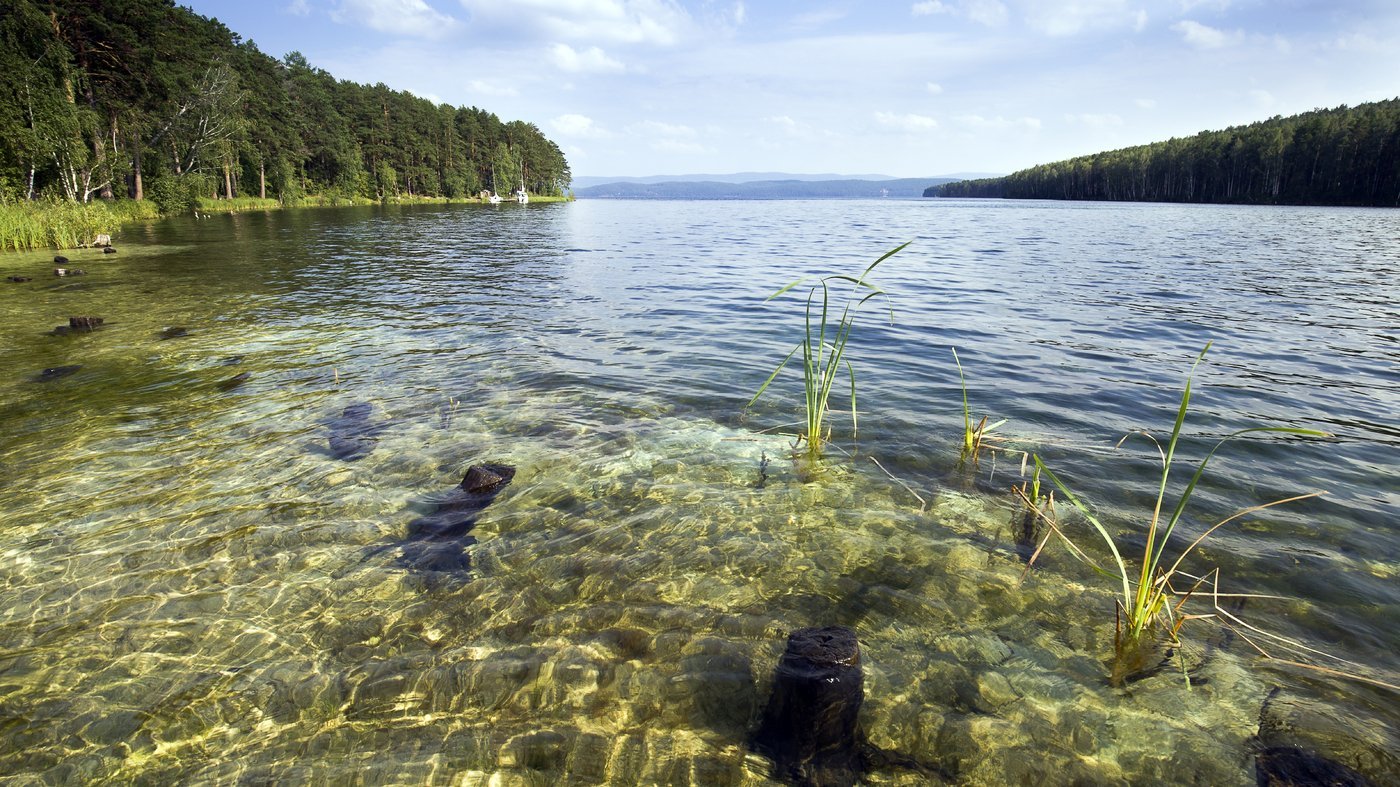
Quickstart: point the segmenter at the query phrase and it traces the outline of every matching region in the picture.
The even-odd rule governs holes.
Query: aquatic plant
[[[960,464],[964,463],[969,459],[976,463],[985,437],[992,431],[1006,423],[1006,418],[989,425],[986,416],[982,417],[974,428],[968,398],[966,380],[955,348],[951,348],[958,370],[962,394],[964,424],[963,437],[959,460]]]
[[[156,208],[148,203],[128,201],[112,202],[97,201],[86,203],[57,200],[37,200],[33,201],[0,202],[0,251],[24,251],[45,248],[61,249],[74,248],[90,243],[100,234],[114,234],[121,223],[157,217]]]
[[[1194,371],[1212,345],[1208,343],[1192,364],[1166,449],[1147,432],[1135,432],[1119,440],[1119,446],[1135,433],[1145,436],[1155,444],[1160,456],[1161,475],[1156,501],[1148,520],[1142,556],[1135,570],[1130,567],[1109,530],[1080,498],[1034,454],[1033,458],[1037,473],[1043,473],[1065,499],[1071,503],[1106,544],[1114,562],[1111,572],[1098,566],[1070,539],[1052,515],[1041,515],[1053,534],[1060,535],[1075,556],[1088,562],[1101,572],[1119,577],[1122,595],[1116,604],[1117,625],[1115,630],[1113,682],[1120,685],[1150,659],[1157,643],[1177,644],[1179,631],[1186,620],[1214,615],[1185,615],[1183,607],[1204,580],[1183,574],[1182,562],[1217,529],[1252,512],[1324,494],[1320,492],[1286,498],[1243,509],[1207,528],[1168,564],[1165,553],[1171,537],[1187,509],[1190,500],[1211,459],[1224,444],[1237,437],[1253,433],[1275,433],[1322,437],[1330,436],[1321,431],[1289,427],[1252,427],[1235,431],[1220,439],[1201,461],[1169,512],[1164,514],[1169,483],[1176,460],[1176,448],[1189,407]],[[1179,577],[1195,580],[1183,591],[1177,591],[1172,582]]]
[[[884,291],[868,279],[870,274],[882,263],[908,246],[907,242],[878,257],[857,277],[841,274],[823,277],[809,289],[805,307],[805,333],[803,338],[778,365],[747,404],[753,405],[798,351],[802,352],[804,388],[805,430],[797,436],[797,446],[804,446],[809,458],[818,459],[830,435],[825,422],[830,394],[843,365],[849,374],[852,424],[853,435],[858,429],[855,370],[844,356],[859,307]],[[840,317],[833,323],[831,282],[846,281],[854,285],[841,310]],[[803,279],[798,279],[770,295],[765,302],[770,301],[802,284]],[[816,312],[818,293],[820,291],[820,310]]]

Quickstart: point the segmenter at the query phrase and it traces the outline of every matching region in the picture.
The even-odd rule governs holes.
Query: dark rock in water
[[[78,333],[90,333],[98,329],[104,322],[103,318],[90,316],[82,317],[74,317],[70,316],[68,325],[55,327],[50,333],[51,335],[60,336]]]
[[[1359,773],[1348,767],[1295,747],[1271,747],[1256,755],[1256,782],[1259,787],[1370,787],[1371,782]]]
[[[358,402],[345,407],[340,415],[327,420],[329,453],[333,458],[348,461],[355,461],[371,453],[377,444],[379,436],[387,425],[373,421],[374,406],[367,402]]]
[[[82,365],[65,365],[63,366],[53,367],[45,369],[30,379],[34,382],[47,382],[59,379],[70,375],[81,369]]]
[[[12,275],[7,277],[8,281],[16,283],[20,283],[32,281],[32,277],[22,276],[16,275]]]
[[[223,366],[228,366],[237,365],[243,362],[245,356],[240,355],[226,357],[220,360],[218,363]]]
[[[104,247],[103,252],[105,254],[113,254],[117,253],[117,250],[109,245],[109,246]]]
[[[1290,787],[1308,785],[1347,785],[1396,784],[1400,768],[1400,735],[1387,718],[1371,714],[1363,704],[1350,702],[1342,707],[1275,688],[1270,692],[1261,709],[1257,740],[1260,748],[1256,757],[1257,784],[1272,787]]]
[[[71,261],[66,256],[56,255],[53,259],[54,264],[59,265],[66,265]]]
[[[461,484],[440,501],[433,512],[409,523],[407,537],[400,545],[399,565],[415,570],[437,572],[464,572],[470,568],[470,556],[465,548],[478,542],[469,532],[476,526],[478,514],[488,506],[512,480],[516,471],[514,467],[498,464],[483,464],[470,467]]]
[[[168,327],[159,332],[159,339],[166,340],[187,336],[189,332],[187,328],[180,326]]]
[[[244,372],[222,381],[217,384],[217,388],[223,391],[229,391],[237,388],[249,380],[252,376],[250,372]]]
[[[803,785],[854,785],[863,767],[862,738],[857,719],[863,700],[863,680],[858,639],[853,631],[844,627],[804,628],[790,633],[785,651],[775,671],[773,688],[752,748],[774,760],[774,777]]]
[[[514,469],[508,467],[495,465],[470,466],[459,488],[478,494],[488,492],[508,482],[510,477],[513,477]]]

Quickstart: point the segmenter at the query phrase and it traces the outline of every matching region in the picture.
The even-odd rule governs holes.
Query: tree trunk
[[[266,199],[265,161],[259,161],[259,199]]]
[[[132,157],[133,167],[133,189],[132,193],[133,199],[139,201],[144,199],[143,184],[141,166],[141,157],[140,142],[138,138],[134,147],[134,152]]]
[[[233,199],[233,189],[229,161],[228,163],[227,157],[223,163],[224,183],[224,191],[226,199]]]

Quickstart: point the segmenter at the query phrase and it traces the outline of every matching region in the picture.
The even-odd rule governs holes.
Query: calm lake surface
[[[1400,684],[1400,212],[1371,210],[933,200],[752,202],[578,202],[574,204],[321,209],[169,221],[124,230],[115,255],[69,252],[83,278],[54,278],[49,253],[0,256],[0,273],[34,278],[0,287],[0,774],[21,783],[768,784],[767,762],[747,751],[788,632],[810,625],[849,625],[862,639],[868,742],[891,755],[864,775],[870,783],[1254,784],[1254,754],[1274,744],[1316,749],[1382,783],[1397,784],[1397,694],[1380,686],[1260,659],[1251,639],[1274,655]],[[1220,591],[1269,595],[1228,605],[1247,625],[1330,655],[1291,649],[1251,629],[1188,621],[1181,662],[1120,689],[1107,682],[1118,580],[1100,576],[1053,542],[1027,576],[1010,527],[1022,451],[1038,452],[1134,553],[1156,494],[1157,452],[1135,430],[1168,437],[1192,359],[1214,341],[1197,372],[1173,490],[1222,435],[1253,425],[1324,429],[1332,439],[1267,436],[1225,444],[1201,484],[1172,550],[1239,509],[1318,490],[1328,495],[1259,512],[1221,528],[1187,564],[1194,574],[1220,567]],[[831,462],[814,480],[792,462],[784,425],[802,419],[795,367],[747,412],[744,405],[802,333],[802,290],[763,300],[796,277],[858,272],[882,252],[911,239],[875,276],[891,297],[865,305],[851,343],[861,400],[858,443],[838,411]],[[518,468],[444,571],[413,561],[412,522],[434,511],[471,465],[489,461]],[[950,347],[958,348],[975,417],[1005,418],[998,450],[960,468],[961,394]],[[1101,562],[1103,542],[1061,502],[1066,531]],[[79,314],[106,318],[92,334],[46,335]]]

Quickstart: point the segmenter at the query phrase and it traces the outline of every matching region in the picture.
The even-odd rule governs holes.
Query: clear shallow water
[[[1196,458],[1224,433],[1262,421],[1324,429],[1336,439],[1241,441],[1225,448],[1198,496],[1188,536],[1241,507],[1324,488],[1328,497],[1270,511],[1216,534],[1194,567],[1220,566],[1229,590],[1289,596],[1245,606],[1250,623],[1331,651],[1394,683],[1400,649],[1397,510],[1400,215],[1384,211],[936,201],[588,203],[494,210],[468,207],[315,210],[170,222],[125,231],[115,257],[72,253],[85,278],[52,279],[46,255],[7,255],[0,267],[36,280],[0,288],[0,478],[4,479],[0,572],[0,773],[41,781],[483,783],[766,783],[764,763],[745,752],[787,630],[829,623],[853,626],[864,644],[867,699],[862,719],[873,744],[934,765],[961,782],[996,784],[1053,776],[1095,782],[1249,784],[1261,703],[1275,685],[1374,735],[1380,752],[1395,744],[1394,693],[1258,661],[1248,647],[1205,624],[1185,631],[1202,683],[1188,692],[1172,669],[1121,692],[1106,685],[1114,586],[1054,549],[1024,584],[1008,526],[1018,459],[1007,454],[970,472],[955,468],[961,401],[949,346],[959,347],[975,412],[1006,419],[1008,447],[1038,451],[1130,539],[1156,489],[1146,442],[1112,447],[1129,430],[1168,430],[1191,359],[1210,340],[1181,453]],[[771,427],[798,419],[794,376],[746,415],[742,407],[800,331],[800,302],[762,299],[799,275],[852,271],[908,239],[915,243],[880,269],[896,322],[868,310],[852,342],[862,397],[861,438],[821,481],[804,484]],[[469,574],[445,577],[404,570],[395,545],[472,462],[515,464],[519,475],[481,516]],[[347,463],[328,454],[326,422],[362,401],[385,428],[369,456]],[[108,320],[96,334],[52,338],[44,332],[81,313]],[[867,775],[873,783],[918,783],[928,777],[891,767]],[[75,363],[83,368],[51,383],[28,380],[41,369]],[[250,379],[229,391],[217,384],[245,371]]]

